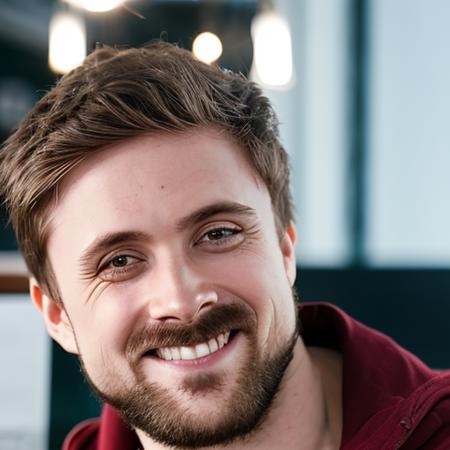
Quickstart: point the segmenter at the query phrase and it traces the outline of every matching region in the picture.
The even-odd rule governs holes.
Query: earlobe
[[[284,236],[282,240],[281,245],[286,273],[291,286],[293,286],[295,281],[296,275],[296,264],[295,251],[296,233],[295,228],[293,223],[291,222],[288,226],[285,232]]]
[[[30,296],[38,310],[42,313],[49,335],[65,349],[68,353],[79,354],[77,347],[74,332],[68,316],[61,302],[55,300],[49,297],[35,279],[32,277],[29,281]]]

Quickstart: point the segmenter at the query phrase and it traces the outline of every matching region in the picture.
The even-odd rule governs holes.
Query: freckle
[[[162,184],[160,187],[161,190],[164,190],[165,188],[164,184],[163,186]]]

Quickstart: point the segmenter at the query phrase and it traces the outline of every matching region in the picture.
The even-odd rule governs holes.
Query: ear
[[[31,277],[29,281],[30,294],[34,304],[42,314],[49,334],[63,349],[70,353],[77,354],[79,353],[76,343],[75,335],[71,323],[62,303],[55,300],[49,297],[37,282],[35,278]]]
[[[286,274],[291,286],[293,286],[296,276],[296,263],[295,252],[296,234],[294,224],[290,222],[286,230],[281,242],[281,249],[283,257],[285,268]]]

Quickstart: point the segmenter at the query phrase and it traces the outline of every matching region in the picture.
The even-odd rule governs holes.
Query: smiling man
[[[155,43],[144,49],[98,49],[45,96],[3,146],[0,153],[1,187],[29,270],[31,298],[42,313],[50,335],[67,351],[78,355],[83,372],[97,396],[105,402],[102,418],[79,425],[64,443],[65,450],[121,450],[179,448],[250,449],[385,449],[450,448],[450,375],[432,371],[386,337],[358,323],[329,304],[304,305],[299,315],[293,287],[296,269],[294,253],[295,236],[287,156],[278,140],[276,117],[258,87],[240,76],[198,62],[187,52],[169,44]]]

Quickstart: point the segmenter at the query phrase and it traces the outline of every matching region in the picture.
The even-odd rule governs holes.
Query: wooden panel
[[[24,293],[28,292],[28,278],[24,275],[4,275],[0,274],[0,293]]]
[[[0,252],[0,293],[24,293],[28,292],[28,280],[27,269],[24,261],[19,252],[15,251],[10,252]]]

